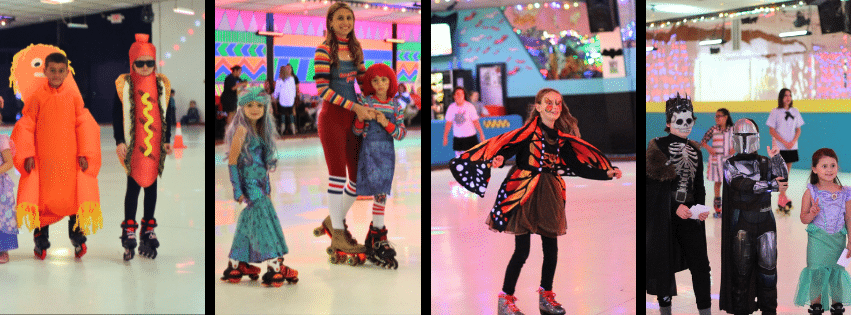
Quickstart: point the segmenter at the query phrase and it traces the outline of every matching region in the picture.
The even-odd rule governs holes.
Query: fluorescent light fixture
[[[652,46],[646,46],[646,52],[654,51],[656,48]]]
[[[269,36],[280,37],[284,35],[283,33],[277,32],[259,31],[256,33],[260,36]]]
[[[791,37],[798,36],[811,35],[811,33],[810,32],[806,30],[801,30],[803,31],[796,31],[780,33],[779,36],[779,37],[783,38],[784,37]]]
[[[710,40],[700,41],[699,44],[700,46],[713,45],[721,44],[722,43],[722,39],[712,39],[714,40]]]
[[[671,13],[706,13],[705,9],[693,6],[688,5],[670,4],[652,4],[648,6],[650,6],[652,10],[660,12]]]
[[[187,15],[193,15],[195,14],[193,10],[184,8],[174,8],[173,10],[175,13]]]

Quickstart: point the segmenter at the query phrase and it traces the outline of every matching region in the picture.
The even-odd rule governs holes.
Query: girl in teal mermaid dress
[[[833,150],[823,147],[813,154],[812,170],[807,188],[802,199],[801,222],[808,225],[807,266],[801,272],[795,300],[796,305],[803,306],[811,302],[810,314],[823,314],[822,302],[831,306],[830,310],[831,314],[842,314],[844,310],[843,303],[851,303],[851,280],[847,271],[837,263],[844,250],[851,247],[851,240],[847,240],[848,226],[851,222],[848,211],[851,204],[851,188],[842,186],[837,177],[838,169],[838,158]]]
[[[231,149],[228,156],[231,181],[234,189],[234,199],[239,203],[245,202],[248,206],[240,213],[229,258],[229,264],[221,280],[237,283],[247,274],[253,281],[259,278],[260,269],[247,264],[268,261],[268,271],[263,276],[263,285],[280,287],[285,280],[295,284],[298,280],[297,271],[282,264],[284,256],[288,251],[278,218],[270,198],[270,182],[268,174],[274,170],[277,161],[275,145],[272,138],[274,125],[272,121],[268,95],[262,88],[255,88],[240,96],[236,115],[228,128],[225,139]]]

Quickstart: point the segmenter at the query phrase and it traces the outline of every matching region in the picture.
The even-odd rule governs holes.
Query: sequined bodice
[[[840,231],[845,225],[845,204],[851,197],[851,188],[847,187],[843,187],[837,193],[819,189],[811,184],[807,185],[813,200],[819,199],[819,206],[821,210],[817,216],[813,219],[812,224],[816,225],[824,230],[829,234],[833,234]]]

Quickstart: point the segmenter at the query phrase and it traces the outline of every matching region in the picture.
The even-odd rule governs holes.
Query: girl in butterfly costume
[[[530,233],[540,234],[543,242],[544,258],[541,286],[538,290],[541,311],[546,314],[564,314],[565,310],[555,300],[552,285],[557,259],[557,236],[566,234],[565,199],[565,184],[560,176],[578,176],[591,179],[606,180],[621,174],[600,151],[580,138],[576,119],[571,116],[558,91],[547,88],[537,93],[535,106],[530,115],[530,120],[521,128],[498,136],[483,142],[450,161],[452,173],[455,179],[467,189],[483,197],[490,178],[490,167],[500,167],[505,159],[517,155],[517,165],[511,168],[498,193],[495,205],[485,221],[491,230],[515,234],[516,249],[507,268],[503,289],[499,296],[499,314],[519,314],[515,303],[514,290],[521,268],[529,254]]]

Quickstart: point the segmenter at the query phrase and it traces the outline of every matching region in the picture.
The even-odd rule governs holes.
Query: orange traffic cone
[[[184,145],[182,137],[181,124],[180,122],[177,122],[177,130],[175,139],[175,143],[173,147],[173,148],[177,149],[184,148],[188,148]]]

